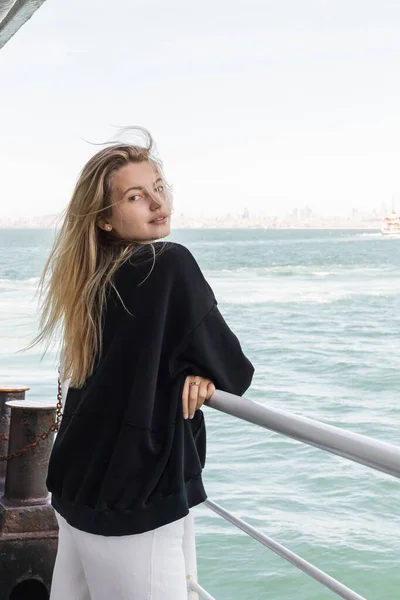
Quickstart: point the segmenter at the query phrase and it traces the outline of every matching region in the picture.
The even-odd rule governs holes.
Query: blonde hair
[[[118,268],[129,258],[144,248],[141,243],[120,238],[113,232],[105,231],[98,226],[99,219],[111,218],[112,206],[111,196],[112,192],[111,179],[115,172],[128,163],[149,162],[162,176],[162,164],[152,153],[154,145],[151,135],[143,128],[136,128],[147,137],[147,145],[141,146],[113,142],[93,156],[84,167],[78,179],[62,225],[57,235],[39,283],[41,317],[39,323],[40,332],[29,347],[45,340],[62,339],[64,378],[70,378],[71,387],[81,387],[94,370],[96,358],[102,350],[102,320],[108,290],[112,287],[118,293],[113,283],[113,277]]]

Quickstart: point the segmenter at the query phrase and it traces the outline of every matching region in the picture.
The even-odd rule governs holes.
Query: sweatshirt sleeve
[[[228,326],[217,307],[217,300],[194,257],[188,249],[177,243],[167,243],[163,248],[155,264],[154,271],[140,289],[140,305],[144,315],[142,322],[151,323],[154,348],[161,348],[168,360],[169,375],[174,379],[184,374],[191,374],[205,377],[213,381],[217,389],[238,395],[242,395],[250,385],[254,370],[252,365],[243,353],[238,339]],[[135,305],[131,311],[135,314]]]
[[[253,366],[243,353],[238,338],[230,329],[215,304],[213,307],[197,326],[186,337],[172,358],[170,364],[171,376],[175,377],[182,373],[197,375],[210,379],[218,389],[237,395],[242,396],[251,383],[254,372]]]

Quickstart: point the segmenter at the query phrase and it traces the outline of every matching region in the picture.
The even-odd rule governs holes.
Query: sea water
[[[378,232],[345,230],[176,230],[170,238],[184,244],[193,252],[215,292],[221,311],[256,368],[253,385],[245,396],[264,405],[280,408],[398,445],[400,424],[400,239],[384,239]],[[206,408],[208,431],[208,456],[204,479],[209,497],[370,600],[394,600],[400,597],[400,481],[383,474]],[[19,353],[35,335],[38,321],[36,287],[55,233],[50,230],[13,230],[0,230],[0,384],[29,385],[29,399],[52,399],[56,396],[57,357],[53,349],[41,360],[40,349]],[[337,596],[207,509],[202,507],[196,509],[199,582],[218,600],[329,600]]]

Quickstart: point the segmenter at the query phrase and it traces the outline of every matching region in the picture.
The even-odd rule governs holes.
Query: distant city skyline
[[[240,213],[226,213],[215,216],[205,213],[201,215],[188,215],[184,213],[172,213],[172,228],[214,228],[301,228],[305,227],[316,228],[367,228],[380,229],[384,218],[388,213],[382,204],[381,210],[361,211],[354,207],[347,216],[334,215],[326,217],[315,212],[307,205],[301,208],[295,208],[289,213],[280,215],[274,214],[269,215],[264,212],[250,211],[246,206]],[[62,223],[63,214],[54,214],[42,217],[6,218],[0,218],[0,229],[15,228],[56,228]]]
[[[295,206],[290,210],[286,210],[271,212],[266,208],[253,208],[249,206],[243,206],[237,210],[225,211],[196,211],[194,208],[190,211],[178,210],[174,206],[172,217],[183,217],[194,218],[201,217],[205,219],[217,219],[226,216],[230,216],[243,219],[255,217],[276,218],[290,217],[294,219],[308,219],[313,217],[322,218],[377,218],[383,218],[391,213],[393,209],[397,211],[397,204],[394,202],[389,203],[381,202],[379,206],[374,207],[371,209],[363,209],[355,206],[348,207],[346,211],[329,214],[321,213],[315,210],[313,206],[307,204],[300,206]],[[55,213],[40,215],[28,214],[19,216],[0,217],[0,223],[5,220],[20,219],[62,219],[63,211]]]
[[[0,218],[34,217],[62,212],[68,202],[81,167],[98,148],[89,142],[105,142],[114,136],[117,125],[141,124],[154,135],[168,180],[173,184],[176,212],[190,216],[203,213],[213,217],[244,210],[283,215],[308,204],[318,215],[347,215],[350,207],[362,211],[378,210],[383,201],[389,206],[394,196],[400,205],[400,4],[387,0],[313,0],[276,2],[272,0],[205,1],[189,5],[182,0],[155,0],[137,5],[126,0],[84,0],[48,0],[0,52],[2,130],[0,140]]]

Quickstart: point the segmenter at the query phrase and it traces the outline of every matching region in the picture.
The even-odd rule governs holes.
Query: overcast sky
[[[154,136],[169,180],[174,186],[176,211],[190,214],[235,212],[247,208],[272,214],[308,204],[323,214],[346,214],[350,207],[371,209],[400,196],[400,2],[396,0],[206,0],[200,2],[149,0],[48,0],[0,52],[1,166],[0,191],[1,217],[33,216],[58,213],[66,205],[81,167],[96,149],[85,141],[104,142],[115,134],[112,126],[137,124],[148,128]]]

